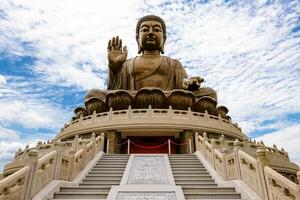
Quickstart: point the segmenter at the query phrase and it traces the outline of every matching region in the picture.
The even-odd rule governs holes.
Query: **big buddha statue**
[[[123,45],[122,39],[117,36],[109,40],[107,49],[108,55],[108,65],[109,73],[107,90],[102,90],[94,89],[88,92],[85,98],[86,111],[79,109],[76,113],[88,115],[95,111],[98,112],[104,111],[110,108],[117,110],[125,109],[128,105],[138,108],[148,107],[150,103],[152,107],[161,108],[167,108],[171,106],[176,109],[184,110],[190,108],[199,112],[207,111],[211,114],[220,114],[225,118],[228,111],[224,106],[216,109],[217,101],[217,95],[215,91],[208,87],[201,87],[201,83],[205,80],[201,77],[188,77],[187,73],[180,62],[176,59],[164,56],[164,46],[167,38],[166,25],[163,19],[154,15],[148,15],[143,17],[137,22],[136,29],[136,39],[138,46],[138,55],[133,58],[127,59],[127,47]]]

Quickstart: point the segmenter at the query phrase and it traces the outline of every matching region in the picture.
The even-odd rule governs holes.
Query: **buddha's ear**
[[[139,55],[142,51],[142,49],[140,45],[139,44],[138,38],[139,39],[137,35],[136,38],[136,39],[138,47],[138,53]]]
[[[138,53],[139,55],[142,51],[142,49],[140,45],[138,43]]]
[[[161,46],[160,49],[161,54],[164,54],[164,47],[165,41],[164,41]]]

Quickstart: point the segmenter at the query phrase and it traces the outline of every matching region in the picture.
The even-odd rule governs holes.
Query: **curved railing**
[[[95,131],[118,130],[127,130],[141,128],[151,125],[151,128],[167,129],[168,130],[172,129],[179,130],[187,129],[190,130],[201,130],[209,132],[213,132],[230,136],[236,138],[241,139],[246,137],[238,126],[230,121],[219,116],[209,115],[207,112],[203,113],[194,112],[189,109],[187,111],[179,110],[174,110],[170,107],[169,109],[152,109],[151,106],[147,109],[131,109],[130,107],[126,110],[110,111],[91,115],[84,117],[82,117],[67,124],[62,128],[60,133],[57,135],[57,139],[65,139],[79,135]]]
[[[282,169],[289,165],[290,162],[287,153],[283,150],[278,150],[275,145],[273,148],[264,146],[261,142],[258,146],[256,142],[247,141],[241,142],[237,140],[235,141],[233,150],[228,148],[227,141],[223,136],[217,140],[213,139],[209,141],[205,132],[202,136],[196,133],[195,138],[196,149],[210,164],[224,180],[241,180],[246,184],[262,198],[260,199],[273,200],[295,200],[300,199],[300,173],[299,168],[296,164],[292,172],[297,173],[298,184],[295,183],[283,176],[276,171],[272,169],[272,159],[276,157]],[[256,149],[255,155],[251,155],[253,150],[255,145]],[[252,146],[250,151],[247,147]],[[282,155],[281,158],[278,154]]]

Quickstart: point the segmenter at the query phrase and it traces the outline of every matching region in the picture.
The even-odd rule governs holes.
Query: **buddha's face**
[[[139,30],[139,36],[138,41],[141,49],[151,51],[157,50],[161,50],[162,47],[164,42],[163,33],[163,29],[161,23],[156,21],[145,21],[141,23]]]

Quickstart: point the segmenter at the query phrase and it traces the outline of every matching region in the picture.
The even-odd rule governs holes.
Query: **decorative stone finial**
[[[33,149],[28,152],[28,156],[31,158],[37,157],[38,155],[38,151],[34,149]]]

